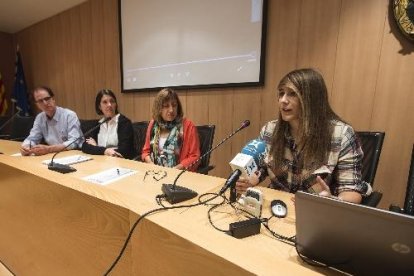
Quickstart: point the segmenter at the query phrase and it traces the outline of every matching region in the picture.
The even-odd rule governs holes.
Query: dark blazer
[[[118,134],[118,145],[117,150],[124,158],[131,159],[134,157],[134,142],[133,129],[131,121],[126,117],[124,115],[120,114],[118,121],[117,136]],[[106,149],[105,147],[91,145],[84,142],[82,146],[82,151],[89,154],[98,155],[103,155]],[[98,128],[88,137],[92,137],[96,142],[100,128]]]

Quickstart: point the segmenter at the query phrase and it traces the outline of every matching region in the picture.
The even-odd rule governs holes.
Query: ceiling
[[[66,10],[67,10],[87,0],[0,0],[0,32],[10,33],[12,34],[22,30],[32,25]]]

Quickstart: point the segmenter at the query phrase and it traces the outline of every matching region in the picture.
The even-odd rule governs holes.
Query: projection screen
[[[127,92],[157,89],[162,87],[191,88],[240,86],[252,86],[263,85],[264,79],[264,58],[266,19],[266,0],[119,0],[119,9],[122,92]]]

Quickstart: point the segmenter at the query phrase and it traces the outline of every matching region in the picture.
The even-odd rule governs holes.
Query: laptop
[[[295,197],[296,221],[296,240],[298,252],[306,257],[346,272],[357,275],[414,275],[414,217],[375,208],[345,202],[302,192],[296,192]]]

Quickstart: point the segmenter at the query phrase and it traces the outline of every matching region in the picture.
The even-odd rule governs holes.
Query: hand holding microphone
[[[241,152],[236,155],[230,163],[229,163],[233,170],[240,170],[242,173],[240,178],[236,184],[236,190],[239,195],[246,192],[248,188],[255,186],[260,182],[259,180],[261,175],[260,168],[264,166],[264,159],[267,153],[267,149],[266,144],[263,140],[255,139],[248,142],[243,148]]]
[[[259,184],[260,172],[261,171],[256,171],[256,172],[246,178],[242,177],[240,177],[238,181],[236,183],[236,190],[237,194],[242,194],[246,193],[247,189],[254,187]]]

